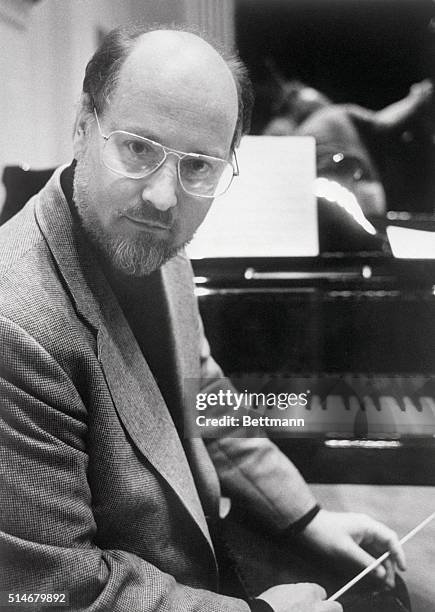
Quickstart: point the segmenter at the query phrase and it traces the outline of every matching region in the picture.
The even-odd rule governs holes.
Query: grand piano
[[[356,483],[434,485],[435,433],[435,260],[393,256],[386,228],[435,231],[435,219],[432,215],[390,211],[385,216],[369,219],[376,231],[369,233],[337,204],[318,197],[319,255],[312,257],[204,257],[192,259],[201,314],[214,356],[239,389],[275,393],[309,388],[311,402],[292,416],[305,417],[304,432],[269,433],[309,480],[318,483]],[[418,240],[411,234],[410,241]]]

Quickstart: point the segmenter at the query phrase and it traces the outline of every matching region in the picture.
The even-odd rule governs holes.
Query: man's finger
[[[383,524],[373,520],[372,528],[371,529],[373,538],[383,553],[388,549],[391,553],[392,558],[396,563],[400,570],[405,571],[406,569],[406,560],[404,551],[395,532]]]
[[[386,583],[390,588],[394,588],[395,584],[395,572],[396,566],[394,562],[391,558],[389,558],[385,560],[384,564],[383,564],[386,571],[385,578],[384,580]]]
[[[316,606],[316,612],[319,610],[319,612],[342,612],[343,608],[341,604],[339,604],[339,602],[334,601],[330,602],[329,601],[325,602],[322,602],[318,608]]]
[[[376,559],[357,544],[355,542],[351,541],[345,551],[342,551],[350,558],[359,566],[363,569],[363,568],[367,567],[373,563]],[[387,572],[384,566],[381,565],[372,571],[374,575],[381,580],[385,580]]]

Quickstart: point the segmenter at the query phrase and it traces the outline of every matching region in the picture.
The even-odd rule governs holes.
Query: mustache
[[[123,209],[122,214],[130,214],[140,220],[160,223],[170,227],[175,223],[175,214],[173,208],[163,211],[156,209],[153,205],[146,201],[144,201],[132,207]]]

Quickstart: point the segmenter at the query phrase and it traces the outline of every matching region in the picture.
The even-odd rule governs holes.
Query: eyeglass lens
[[[103,160],[107,167],[123,175],[133,178],[142,178],[155,171],[164,160],[166,156],[163,146],[143,138],[119,130],[110,134],[106,141],[103,154]],[[230,163],[216,158],[194,154],[186,154],[179,158],[178,165],[179,180],[184,190],[193,195],[214,197],[223,193],[228,189],[234,174],[233,167]]]

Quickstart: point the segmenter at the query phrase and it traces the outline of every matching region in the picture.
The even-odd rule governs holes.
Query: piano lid
[[[245,136],[238,152],[240,175],[236,177],[229,191],[215,201],[208,215],[187,250],[191,259],[301,258],[314,257],[326,252],[390,252],[384,231],[379,233],[372,221],[364,213],[364,203],[357,200],[358,190],[352,191],[349,183],[338,175],[325,173],[316,179],[316,159],[315,142],[312,137]]]
[[[199,285],[230,286],[326,286],[340,290],[346,282],[346,289],[377,290],[395,290],[404,286],[429,288],[431,294],[435,286],[435,259],[423,257],[435,248],[435,216],[388,212],[385,216],[367,218],[354,193],[336,175],[315,177],[315,141],[310,137],[288,137],[248,136],[243,139],[239,154],[240,173],[228,193],[215,201],[208,216],[188,248]],[[397,248],[397,234],[405,244],[409,236],[406,252]],[[421,231],[415,239],[415,230],[424,231],[426,250],[422,251]]]
[[[188,248],[188,254],[192,259],[238,257],[307,257],[319,255],[319,239],[316,197],[313,190],[316,170],[314,137],[302,137],[245,136],[237,153],[240,175],[234,178],[233,184],[227,193],[216,199],[207,217]]]

